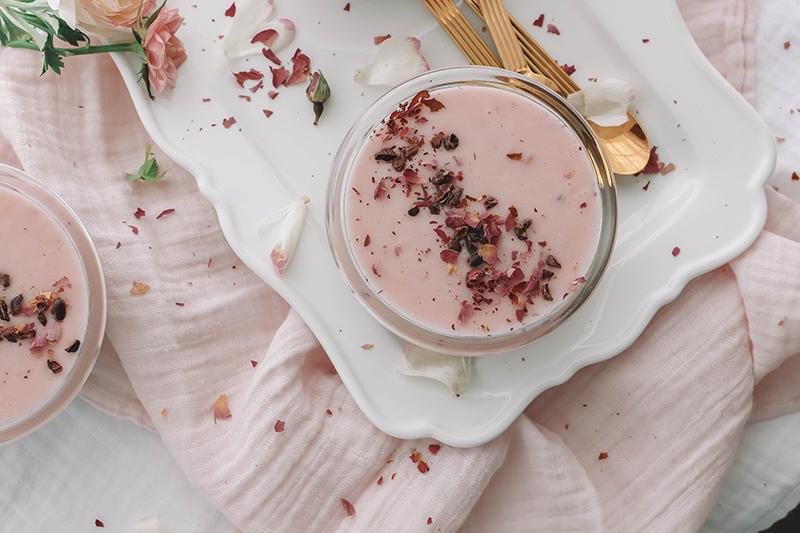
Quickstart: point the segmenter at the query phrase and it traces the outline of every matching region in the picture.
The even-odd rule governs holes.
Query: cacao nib
[[[554,272],[544,269],[546,270],[542,270],[541,275],[541,280],[548,280],[554,276]]]
[[[414,217],[418,215],[420,211],[420,208],[418,207],[413,207],[408,210],[408,215]]]
[[[393,169],[398,172],[402,172],[406,168],[407,160],[405,156],[399,154],[391,163]]]
[[[449,151],[455,150],[459,144],[459,138],[453,133],[449,134],[451,135],[444,139],[443,145],[446,150]]]
[[[444,185],[453,181],[454,177],[452,173],[450,172],[445,173],[442,169],[437,175],[430,179],[431,183],[436,186],[440,186]]]
[[[9,274],[4,273],[0,273],[0,286],[5,289],[10,287],[10,278]]]
[[[14,316],[18,315],[21,312],[23,300],[23,295],[19,294],[11,300],[10,304],[11,308],[11,315]]]
[[[375,155],[375,160],[379,161],[390,162],[395,160],[398,155],[395,151],[395,146],[390,146],[392,147],[385,148],[379,151]]]
[[[8,322],[10,321],[10,318],[7,304],[5,300],[0,298],[0,320]]]
[[[43,313],[39,313],[37,316],[38,321],[43,325],[41,326],[47,326],[47,322],[48,322],[46,315]]]
[[[498,205],[498,200],[492,196],[488,196],[484,201],[484,207],[488,210]]]
[[[66,302],[60,298],[56,298],[53,302],[51,312],[54,317],[58,322],[63,321],[66,316]]]
[[[549,284],[544,284],[541,288],[542,296],[545,300],[549,301],[553,301],[553,297],[552,296],[549,288]]]
[[[527,231],[530,227],[532,223],[532,219],[525,219],[521,224],[517,226],[514,230],[515,235],[519,240],[524,241],[528,240]]]
[[[440,149],[445,139],[445,134],[441,132],[439,132],[432,137],[430,142],[431,146],[435,149]]]
[[[558,261],[553,255],[548,255],[544,263],[548,266],[559,269],[563,267],[561,265]]]
[[[81,344],[80,340],[76,340],[71,344],[64,350],[68,353],[73,353],[77,352],[80,347]]]
[[[52,373],[56,374],[60,373],[63,369],[62,365],[56,361],[51,359],[47,359],[47,365],[49,369],[50,369]]]

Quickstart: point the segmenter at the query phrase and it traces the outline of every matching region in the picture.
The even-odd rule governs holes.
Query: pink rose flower
[[[80,0],[79,4],[89,15],[97,27],[125,28],[131,28],[137,23],[140,3],[142,16],[146,16],[152,12],[155,6],[155,0]]]
[[[175,34],[180,28],[184,20],[179,14],[177,9],[161,10],[159,15],[147,30],[144,47],[148,60],[149,80],[152,93],[157,96],[167,88],[174,89],[177,76],[177,70],[186,59],[186,55],[183,44]]]

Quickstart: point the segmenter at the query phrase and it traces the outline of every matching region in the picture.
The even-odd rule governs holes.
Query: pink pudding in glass
[[[602,211],[596,170],[577,135],[543,104],[512,91],[477,85],[460,85],[420,93],[402,105],[370,133],[351,167],[345,201],[346,236],[357,266],[374,293],[403,317],[429,330],[451,336],[494,336],[517,330],[556,311],[585,280],[599,245]]]
[[[59,388],[81,351],[81,343],[86,332],[89,308],[87,284],[83,265],[72,241],[56,220],[32,200],[9,188],[0,187],[0,315],[0,424],[28,414],[45,401]]]

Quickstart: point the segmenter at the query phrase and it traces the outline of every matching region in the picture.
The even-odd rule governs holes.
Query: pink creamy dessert
[[[53,218],[33,201],[11,189],[0,187],[0,313],[0,424],[28,414],[56,391],[72,367],[79,354],[88,319],[88,292],[82,263],[70,238]]]
[[[357,155],[350,174],[345,201],[346,232],[351,249],[364,278],[384,302],[411,321],[431,331],[449,335],[476,336],[498,335],[518,329],[550,314],[584,282],[601,238],[602,207],[595,170],[577,135],[546,107],[515,92],[487,86],[460,85],[417,94],[374,129]]]

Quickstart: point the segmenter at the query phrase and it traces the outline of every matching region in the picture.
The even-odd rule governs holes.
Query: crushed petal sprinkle
[[[560,32],[558,28],[555,24],[548,24],[547,27],[547,33],[555,34],[556,35],[560,35]]]
[[[438,454],[439,451],[441,447],[439,444],[429,444],[428,447],[429,452],[434,455]]]
[[[253,368],[254,368],[258,365],[258,361],[252,360],[250,360],[250,363]]]
[[[340,502],[346,514],[346,516],[350,517],[356,514],[356,512],[355,508],[352,503],[347,500],[343,498],[340,498]]]
[[[285,428],[285,422],[282,420],[277,420],[274,426],[274,431],[278,433],[283,432]]]
[[[138,206],[136,210],[133,214],[136,219],[139,219],[145,216],[146,214],[145,210]]]
[[[539,15],[539,17],[533,22],[533,26],[539,27],[543,27],[545,17],[544,13],[543,13]]]
[[[272,116],[274,112],[268,109],[264,108],[265,109],[262,109],[263,114],[268,118]]]
[[[224,14],[227,17],[234,17],[236,13],[236,6],[234,1],[225,11]]]
[[[99,519],[95,519],[95,526],[99,528],[104,528],[104,522]]]
[[[276,65],[281,66],[282,62],[277,56],[271,48],[262,48],[262,55],[270,61]]]
[[[391,38],[391,34],[385,34],[387,35],[376,36],[373,38],[374,44],[376,46]]]
[[[231,418],[231,414],[228,403],[228,396],[225,394],[220,394],[216,401],[214,402],[213,407],[213,420],[215,424],[219,420]]]
[[[677,257],[681,252],[681,249],[677,246],[673,248],[671,253],[673,257]]]
[[[429,467],[425,461],[421,460],[417,463],[417,468],[419,472],[424,474],[428,472],[429,471]]]
[[[600,452],[598,458],[598,460],[604,460],[608,458],[608,453],[604,452]]]
[[[133,281],[129,293],[136,296],[146,294],[150,291],[150,287],[148,283],[137,281]]]
[[[351,11],[350,10],[350,2],[347,2],[344,7],[343,10],[347,12]]]
[[[164,217],[174,213],[176,210],[173,208],[167,208],[161,212],[156,216],[156,220],[158,220]]]
[[[373,347],[374,349],[374,344],[369,343],[365,343],[360,346],[361,348],[362,349],[367,351],[372,349]]]

